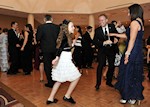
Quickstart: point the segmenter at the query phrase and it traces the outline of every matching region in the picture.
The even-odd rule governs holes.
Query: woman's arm
[[[121,38],[123,38],[127,39],[127,37],[125,33],[120,34],[116,33],[109,33],[109,36],[113,36]]]
[[[28,35],[29,35],[27,31],[25,31],[24,34],[24,39],[22,47],[21,46],[21,51],[23,51],[26,44],[28,40]]]

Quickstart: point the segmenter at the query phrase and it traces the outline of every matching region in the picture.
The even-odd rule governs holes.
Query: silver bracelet
[[[126,51],[125,54],[126,55],[128,55],[129,57],[130,54],[131,53]]]

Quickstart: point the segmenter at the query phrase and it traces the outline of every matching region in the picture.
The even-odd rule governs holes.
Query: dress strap
[[[140,31],[142,31],[142,27],[143,29],[142,24],[139,20],[135,20],[140,24],[141,28]]]

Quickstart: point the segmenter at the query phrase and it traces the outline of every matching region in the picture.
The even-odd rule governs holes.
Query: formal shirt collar
[[[105,35],[105,28],[106,28],[108,35],[109,33],[109,28],[107,23],[105,27],[102,27],[102,29]]]
[[[52,21],[46,21],[46,23],[52,23]]]

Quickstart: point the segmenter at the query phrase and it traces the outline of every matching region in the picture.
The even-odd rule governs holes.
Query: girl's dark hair
[[[82,31],[80,26],[76,26],[79,30],[78,31],[82,37]]]
[[[67,25],[72,21],[65,19],[64,19],[62,23],[63,24]]]
[[[33,29],[31,24],[27,24],[25,25],[28,29],[29,27],[30,32],[33,32]]]
[[[142,21],[144,25],[144,21],[143,16],[144,12],[142,8],[139,4],[134,4],[128,7],[130,13],[131,19],[131,21],[136,20],[136,18],[140,18]]]

